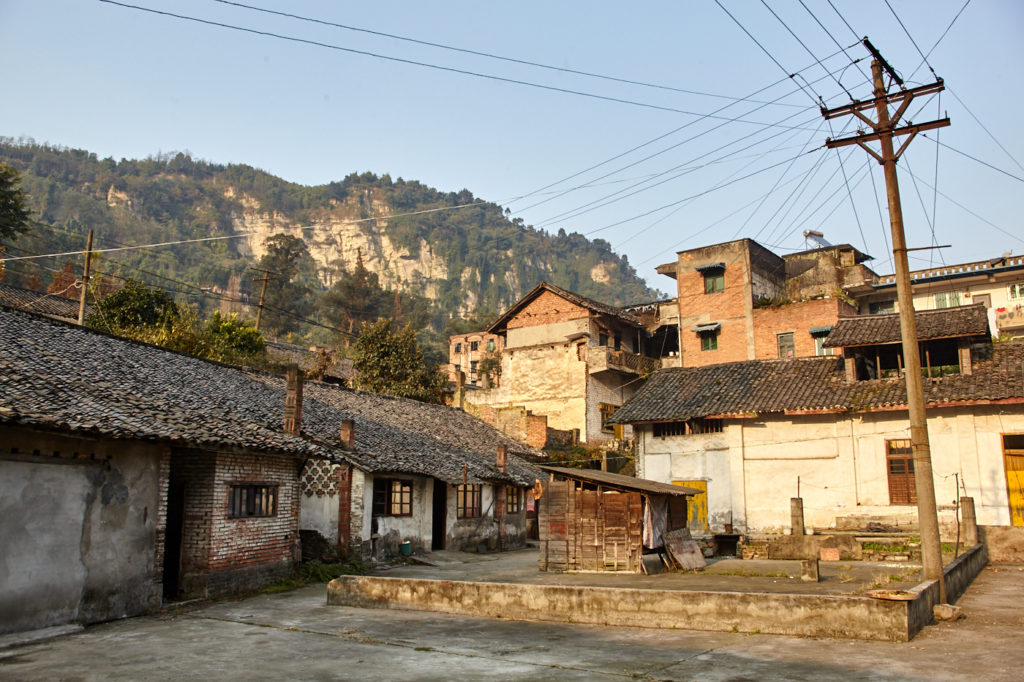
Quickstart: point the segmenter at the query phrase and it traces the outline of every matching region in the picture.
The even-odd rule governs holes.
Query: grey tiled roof
[[[915,311],[915,318],[918,339],[924,340],[965,336],[981,336],[990,333],[985,305],[979,304],[934,310]],[[823,344],[828,347],[839,347],[899,343],[901,339],[899,313],[840,318]]]
[[[505,475],[496,466],[496,446],[505,444],[510,452],[536,455],[540,452],[516,442],[468,414],[447,407],[379,396],[315,382],[305,384],[302,435],[289,435],[282,430],[285,383],[282,377],[230,367],[0,307],[0,422],[107,437],[211,448],[238,448],[297,456],[346,460],[367,471],[431,475],[451,483],[461,483],[465,465],[469,482],[489,481],[532,484],[540,470],[512,456]],[[339,426],[345,418],[355,419],[356,447],[351,451],[340,446]]]
[[[0,304],[14,308],[25,310],[52,317],[73,321],[77,321],[80,303],[57,295],[44,293],[0,283]],[[92,306],[87,303],[86,310],[87,317],[91,313]]]
[[[656,371],[641,390],[610,418],[612,423],[633,423],[663,421],[680,421],[709,416],[796,411],[852,411],[905,406],[906,388],[904,379],[883,379],[847,382],[841,357],[826,356],[785,360],[757,360],[688,368],[670,368]],[[1017,399],[1024,399],[1024,342],[996,344],[991,359],[975,361],[971,375],[952,375],[924,381],[925,401],[930,405]]]

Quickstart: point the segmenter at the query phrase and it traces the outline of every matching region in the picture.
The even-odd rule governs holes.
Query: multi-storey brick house
[[[492,358],[496,363],[502,352],[504,339],[500,335],[481,331],[449,336],[449,380],[453,382],[458,381],[458,372],[462,372],[468,385],[488,387],[495,377],[485,371],[487,365],[480,366],[486,359]]]
[[[658,267],[656,271],[676,279],[682,366],[699,366],[752,359],[797,357],[828,354],[822,343],[839,316],[857,313],[847,290],[871,283],[875,274],[862,264],[868,257],[849,245],[830,246],[779,257],[750,238],[678,252],[676,261]]]
[[[282,377],[233,368],[0,306],[0,529],[8,578],[0,582],[0,633],[75,621],[91,622],[139,614],[168,598],[209,596],[259,586],[288,573],[300,555],[300,530],[325,531],[339,549],[382,554],[406,541],[419,548],[474,545],[517,546],[526,533],[527,492],[541,473],[518,457],[540,455],[459,410],[367,394],[320,382],[301,383],[297,370],[287,385]]]
[[[465,408],[500,424],[502,411],[516,410],[526,422],[518,431],[540,433],[540,419],[546,420],[546,428],[575,432],[579,441],[593,444],[629,436],[607,422],[609,416],[635,392],[648,373],[660,365],[660,357],[675,357],[678,348],[674,324],[665,327],[657,317],[662,305],[654,303],[628,308],[619,308],[588,299],[543,281],[505,312],[482,335],[497,337],[496,348],[502,348],[499,374],[490,388],[465,393]]]

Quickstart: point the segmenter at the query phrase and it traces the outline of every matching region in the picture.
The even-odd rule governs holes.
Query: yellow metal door
[[[708,522],[707,481],[703,480],[688,480],[686,481],[673,481],[674,485],[682,486],[702,490],[700,494],[694,495],[692,499],[688,500],[687,509],[687,526],[692,531],[705,531],[709,529]]]

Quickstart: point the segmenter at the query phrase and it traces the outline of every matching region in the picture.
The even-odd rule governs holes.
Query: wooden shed
[[[686,529],[687,499],[700,492],[694,489],[601,471],[540,466],[559,479],[546,483],[538,504],[538,522],[540,533],[539,570],[544,571],[618,571],[641,572],[644,552],[654,553],[673,540],[692,542]]]

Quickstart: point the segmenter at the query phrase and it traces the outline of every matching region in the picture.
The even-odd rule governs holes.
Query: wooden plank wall
[[[550,482],[539,511],[540,549],[539,567],[541,571],[604,570],[639,571],[642,552],[643,500],[639,493],[598,492],[576,489],[573,481]]]

